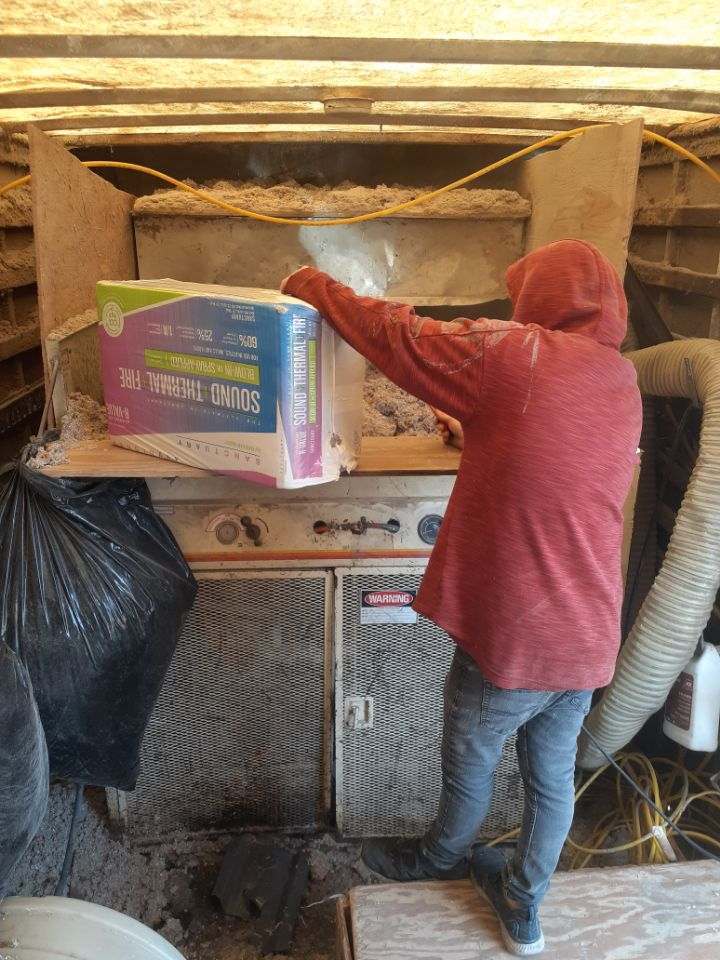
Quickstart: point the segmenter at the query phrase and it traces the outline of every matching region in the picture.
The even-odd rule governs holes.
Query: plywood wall
[[[526,252],[559,239],[581,238],[594,243],[613,263],[622,277],[624,273],[629,239],[633,220],[643,127],[641,121],[632,121],[622,124],[610,125],[591,130],[555,151],[546,153],[526,162],[520,184],[520,191],[532,199],[533,210],[526,237]]]
[[[34,128],[30,133],[30,158],[34,229],[41,337],[44,343],[50,333],[74,317],[93,307],[95,302],[95,284],[102,279],[133,279],[137,276],[131,213],[134,198],[119,191],[86,168],[61,145]],[[63,385],[60,381],[57,397],[58,415],[62,412]]]

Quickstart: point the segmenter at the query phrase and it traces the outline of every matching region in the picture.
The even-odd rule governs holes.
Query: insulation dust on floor
[[[182,835],[158,844],[136,844],[108,823],[103,791],[87,790],[87,812],[78,836],[68,896],[107,906],[133,917],[159,932],[189,960],[254,960],[259,954],[251,942],[251,929],[244,921],[224,915],[212,893],[225,852],[235,837],[228,835],[208,837]],[[339,841],[329,834],[308,837],[277,837],[292,849],[306,849],[310,863],[310,881],[296,929],[292,960],[331,960],[334,956],[336,897],[354,886],[371,883],[373,879],[359,859],[359,844]],[[53,893],[62,861],[72,807],[73,790],[57,785],[52,789],[49,809],[43,824],[11,879],[10,896],[41,896]]]
[[[224,915],[212,894],[225,853],[239,834],[177,834],[158,843],[136,841],[109,820],[104,791],[86,789],[86,814],[79,828],[68,896],[113,908],[150,926],[178,948],[187,960],[258,960],[251,927],[242,920]],[[360,861],[360,843],[343,840],[328,832],[309,836],[272,836],[293,851],[305,850],[309,858],[310,879],[296,928],[291,960],[335,960],[335,922],[337,898],[354,888],[379,882]],[[74,788],[56,784],[51,790],[49,807],[41,828],[10,879],[9,896],[46,896],[54,891],[63,858],[73,803]],[[597,795],[589,807],[578,809],[572,833],[578,838],[590,837],[608,801]],[[628,854],[594,859],[594,866],[615,866],[628,862]],[[559,870],[568,870],[573,852],[566,848]],[[264,840],[272,835],[262,832],[256,836]]]
[[[87,790],[87,811],[79,830],[68,896],[110,907],[144,923],[170,941],[189,960],[258,960],[260,954],[253,943],[251,927],[243,920],[224,915],[212,894],[225,853],[238,835],[177,835],[160,843],[136,842],[109,823],[103,790]],[[567,873],[571,851],[566,851],[542,913],[559,953],[548,952],[550,957],[661,960],[683,956],[695,960],[710,960],[716,955],[720,926],[706,923],[708,902],[715,913],[720,881],[708,873],[717,865],[700,863],[654,868],[626,866],[627,854],[595,859],[595,866],[616,868]],[[358,928],[364,951],[356,953],[356,960],[410,960],[421,955],[421,943],[409,936],[412,914],[418,930],[422,925],[414,913],[421,904],[431,920],[438,908],[443,910],[442,932],[458,950],[431,956],[492,958],[503,956],[487,910],[467,884],[380,885],[376,896],[367,887],[379,882],[359,860],[360,846],[327,833],[305,837],[273,836],[292,851],[305,850],[310,862],[310,879],[297,924],[290,960],[335,960],[335,931],[337,898],[350,892],[350,901],[362,907]],[[43,825],[11,878],[10,896],[52,895],[62,861],[75,790],[55,784]],[[680,895],[683,904],[674,913],[668,902],[656,902],[646,921],[626,897],[643,898],[645,889],[655,889]],[[601,924],[595,921],[594,896],[618,906],[613,916],[617,931],[614,951],[597,953],[597,947],[611,923],[607,909]],[[573,829],[575,837],[589,838],[606,803],[578,810]],[[671,928],[694,949],[686,954],[661,952],[660,933]],[[695,883],[706,902],[687,906]],[[383,942],[397,952],[383,954],[377,938],[383,928]],[[694,944],[693,924],[705,923]],[[477,930],[466,943],[462,938],[475,924]],[[575,919],[563,927],[560,921],[565,914]],[[447,901],[452,887],[457,893]]]

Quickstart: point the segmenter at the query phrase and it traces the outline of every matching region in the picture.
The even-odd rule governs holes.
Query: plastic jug
[[[720,721],[720,654],[718,648],[701,640],[695,654],[676,681],[667,699],[663,729],[666,735],[676,742],[692,750],[706,752],[715,751],[718,747],[718,729]]]

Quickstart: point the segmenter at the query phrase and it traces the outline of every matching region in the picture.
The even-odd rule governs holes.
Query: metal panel
[[[340,572],[336,603],[336,786],[338,826],[345,836],[422,835],[436,811],[441,782],[440,763],[443,687],[454,647],[443,631],[421,616],[415,624],[360,624],[361,590],[417,590],[421,577],[416,570],[366,568],[362,571]],[[520,824],[523,796],[513,738],[507,743],[496,776],[493,801],[482,831],[484,837],[497,837]],[[372,698],[371,728],[349,730],[345,719],[346,698]]]
[[[143,743],[141,775],[135,792],[126,794],[126,823],[137,835],[156,837],[177,829],[196,830],[247,827],[309,828],[325,821],[330,797],[329,731],[331,690],[329,649],[332,575],[319,572],[248,573],[205,575],[199,581],[198,596],[180,640]]]

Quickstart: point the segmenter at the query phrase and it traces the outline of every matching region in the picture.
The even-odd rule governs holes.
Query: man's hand
[[[456,448],[461,451],[464,446],[464,438],[463,429],[460,421],[437,409],[432,408],[437,421],[437,428],[445,444]]]
[[[286,287],[289,280],[297,273],[305,269],[307,265],[303,265],[294,271],[283,279],[280,285],[280,292],[285,293]]]

